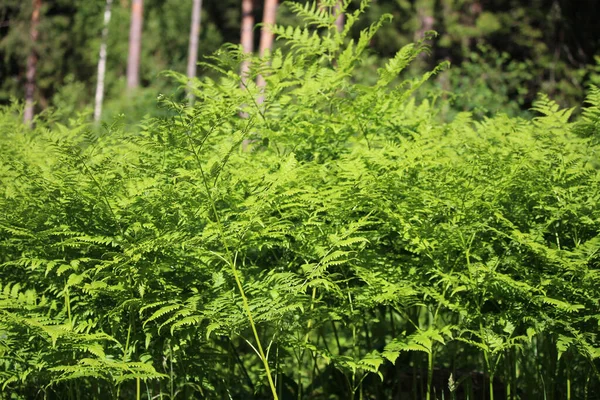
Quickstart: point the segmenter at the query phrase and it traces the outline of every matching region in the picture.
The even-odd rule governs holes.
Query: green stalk
[[[511,356],[510,364],[511,366],[511,391],[510,396],[511,394],[510,400],[514,400],[515,398],[516,391],[517,387],[517,354],[514,348],[511,348],[510,352]]]
[[[513,365],[513,347],[508,352],[505,359],[506,363],[506,370],[509,375],[507,379],[506,390],[506,400],[512,400],[513,396],[513,382],[514,384],[513,373],[514,370]]]
[[[64,296],[65,294],[65,305],[69,322],[71,330],[72,328],[73,330],[73,321],[71,311],[70,301],[69,288],[65,282]]]
[[[169,340],[169,352],[170,372],[170,399],[172,400],[174,397],[174,391],[175,393],[174,386],[174,381],[173,360],[173,355],[171,343]]]
[[[567,400],[571,400],[571,383],[570,370],[568,365],[566,369],[567,379]]]
[[[299,368],[298,373],[298,380],[297,384],[299,389],[298,390],[298,399],[302,398],[301,397],[302,391],[302,375],[301,368]],[[310,333],[311,327],[312,329],[313,320],[309,319],[307,323],[307,327],[306,334],[304,338],[304,343],[307,344],[309,340]],[[312,312],[314,309],[314,305],[316,297],[316,287],[313,287],[312,291],[310,311]],[[300,354],[298,364],[301,365],[303,364],[303,361],[306,350],[305,347]],[[335,325],[334,328],[335,330]]]
[[[111,215],[121,234],[123,234],[123,230],[117,217],[112,207],[111,206],[105,191],[103,187],[95,177],[85,161],[84,162],[83,157],[79,157],[79,160],[83,165],[86,172],[92,180],[94,184],[99,190],[102,197]]]
[[[589,388],[590,376],[589,372],[586,377],[586,381],[584,387],[584,400],[588,400]]]
[[[140,379],[138,376],[136,379],[136,400],[141,400],[141,392],[140,383]]]
[[[278,400],[277,390],[271,375],[271,371],[260,340],[246,294],[245,294],[239,272],[236,266],[230,250],[226,242],[223,228],[213,199],[210,190],[206,176],[203,170],[201,162],[197,151],[188,135],[189,140],[192,150],[201,173],[202,179],[211,207],[213,211],[221,239],[227,255],[227,262],[231,269],[233,275],[243,303],[243,307],[246,314],[256,342],[258,351],[266,373],[268,381],[274,400]],[[247,128],[249,128],[249,123]]]
[[[426,400],[431,400],[431,396],[433,369],[433,346],[430,352],[428,352],[428,366],[427,385]]]
[[[277,391],[271,375],[271,373],[267,358],[265,356],[263,349],[249,305],[249,303],[241,282],[238,271],[234,264],[230,262],[231,269],[243,302],[243,307],[246,313],[256,342],[260,357],[264,366],[270,388],[272,392],[274,400],[278,400]],[[211,201],[213,208],[215,204]]]

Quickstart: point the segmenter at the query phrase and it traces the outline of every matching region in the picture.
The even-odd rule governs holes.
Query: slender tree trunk
[[[342,0],[339,0],[337,4],[336,3],[335,11],[336,13],[340,13],[337,18],[335,23],[337,28],[338,32],[342,32],[344,28],[345,22],[345,16],[344,14],[340,12],[341,8],[341,4]]]
[[[36,85],[35,81],[38,56],[36,48],[39,34],[38,30],[38,26],[40,18],[42,0],[32,0],[32,13],[30,30],[31,50],[27,60],[25,95],[24,123],[31,127],[34,113],[34,96]]]
[[[111,19],[112,0],[106,0],[103,28],[102,33],[102,38],[99,55],[98,70],[96,93],[95,97],[94,120],[98,122],[101,116],[104,93],[104,85],[106,68],[107,52],[107,43],[110,19]]]
[[[242,12],[241,35],[241,43],[244,54],[249,54],[253,52],[253,46],[254,38],[253,31],[255,23],[253,13],[253,0],[242,0]],[[248,75],[249,67],[250,67],[248,60],[242,62],[240,74],[242,79],[242,86],[245,85]]]
[[[264,7],[263,17],[259,50],[261,56],[264,56],[267,49],[271,50],[273,46],[274,36],[272,32],[269,27],[269,25],[274,25],[276,21],[276,14],[277,10],[278,2],[277,0],[265,0]]]
[[[433,0],[420,0],[417,4],[417,13],[420,23],[420,27],[415,33],[414,41],[417,41],[422,39],[426,31],[431,31],[433,28],[435,23],[434,14],[435,5]]]
[[[127,72],[127,86],[129,90],[139,87],[139,72],[141,49],[142,30],[143,20],[143,0],[132,0],[131,5],[131,18],[129,40],[129,46]]]
[[[199,37],[201,25],[201,16],[202,0],[193,0],[193,4],[191,24],[188,55],[187,75],[190,80],[196,77],[196,66],[198,59],[198,53]],[[193,105],[194,95],[189,87],[187,95],[190,105]]]
[[[263,17],[260,42],[259,51],[261,57],[266,54],[267,50],[271,51],[273,46],[274,39],[274,35],[269,26],[275,24],[278,1],[276,0],[265,0]],[[257,87],[263,88],[266,83],[262,75],[257,76]],[[262,103],[262,95],[258,102]]]

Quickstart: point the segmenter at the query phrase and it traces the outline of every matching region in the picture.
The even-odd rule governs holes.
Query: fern
[[[553,388],[555,397],[563,397],[567,374],[575,397],[584,399],[585,387],[597,389],[600,227],[598,143],[595,139],[598,88],[591,88],[586,111],[578,119],[542,94],[533,109],[541,116],[528,120],[499,115],[480,120],[465,111],[448,122],[440,122],[440,99],[415,100],[414,92],[446,63],[411,79],[403,79],[411,62],[428,49],[424,40],[404,47],[379,69],[372,82],[357,82],[356,74],[378,29],[390,18],[384,16],[354,39],[350,36],[369,3],[364,0],[352,13],[349,1],[341,4],[347,23],[342,33],[335,28],[334,2],[289,5],[302,21],[298,27],[273,26],[282,47],[262,58],[243,55],[238,46],[226,46],[207,60],[214,76],[191,80],[173,71],[165,74],[196,93],[195,107],[162,96],[159,100],[168,117],[143,121],[139,131],[131,132],[117,122],[99,134],[82,120],[63,125],[42,122],[29,134],[14,118],[14,109],[3,108],[0,118],[0,196],[0,381],[5,392],[22,399],[34,391],[49,398],[68,398],[75,390],[95,398],[133,398],[144,388],[149,398],[178,392],[188,397],[225,398],[275,397],[284,392],[291,397],[393,398],[395,389],[423,380],[424,396],[452,396],[438,375],[453,365],[452,393],[467,387],[473,376],[459,371],[484,371],[490,378],[476,390],[479,398],[506,382],[529,398],[539,398],[543,384]],[[252,66],[245,86],[236,71],[248,56]],[[263,92],[251,81],[260,74],[267,82]]]

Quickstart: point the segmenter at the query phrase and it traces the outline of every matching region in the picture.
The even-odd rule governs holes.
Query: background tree
[[[270,26],[274,25],[276,21],[277,8],[278,4],[277,0],[265,0],[264,4],[262,25],[261,32],[259,51],[261,57],[264,57],[267,51],[271,51],[273,46],[274,36]],[[263,76],[259,75],[257,79],[257,86],[261,87],[265,87],[265,81]]]
[[[201,16],[202,0],[193,0],[193,7],[192,11],[191,24],[188,55],[187,74],[188,78],[193,79],[196,75],[196,66],[198,59],[198,51],[199,39],[201,24]],[[193,93],[188,90],[188,98],[191,104],[193,100]]]
[[[143,0],[132,0],[131,7],[131,19],[129,39],[129,47],[127,67],[127,85],[128,89],[136,89],[139,85],[139,72],[140,64],[141,44],[143,20]]]
[[[245,54],[249,54],[253,52],[254,46],[254,36],[253,32],[255,20],[253,13],[253,0],[242,0],[242,12],[241,25],[240,42],[242,46],[242,49]],[[245,60],[242,63],[240,73],[242,78],[242,82],[244,85],[249,69],[249,61]]]
[[[418,0],[416,6],[416,10],[419,26],[415,34],[415,40],[421,39],[426,31],[429,31],[434,29],[435,20],[434,16],[435,8],[435,2],[432,0]]]
[[[369,43],[372,53],[357,72],[357,79],[372,79],[377,68],[400,47],[413,41],[417,31],[422,31],[424,16],[433,17],[439,37],[432,42],[431,56],[422,58],[413,73],[448,59],[454,66],[429,84],[430,91],[452,91],[454,95],[442,94],[452,112],[471,111],[483,115],[499,107],[509,107],[512,113],[526,113],[539,90],[548,93],[564,107],[580,104],[586,85],[598,75],[595,58],[600,47],[600,26],[595,22],[600,16],[596,1],[537,0],[527,3],[515,0],[441,0],[432,2],[433,13],[421,11],[426,0],[379,0],[370,5],[365,19],[352,27],[351,35],[355,40],[360,31],[384,13],[391,13],[394,18],[391,24],[385,25]],[[171,0],[145,0],[143,5],[144,45],[140,52],[139,89],[135,98],[123,96],[127,89],[128,39],[132,3],[126,0],[113,1],[107,46],[106,73],[102,117],[108,119],[123,112],[133,122],[146,113],[156,114],[162,111],[154,107],[156,94],[174,92],[170,81],[159,76],[164,69],[185,72],[188,60],[191,1]],[[39,23],[38,58],[35,87],[36,109],[55,108],[57,118],[66,120],[74,113],[93,106],[97,83],[98,59],[105,1],[61,0],[43,3],[43,15]],[[0,2],[0,104],[8,104],[13,97],[23,101],[25,97],[27,62],[31,46],[29,35],[32,1],[4,0]],[[251,35],[254,24],[264,13],[262,2],[254,5],[248,0],[240,7],[241,0],[204,0],[202,7],[205,17],[200,35],[202,44],[197,57],[210,54],[225,42],[242,43],[247,52],[259,47],[258,35]],[[278,23],[299,25],[285,5],[278,9]],[[355,1],[349,4],[349,11],[354,11],[359,4]],[[245,34],[241,34],[243,19],[246,23]],[[473,104],[480,104],[481,111],[473,110]],[[474,94],[478,96],[474,102],[467,99]]]
[[[338,32],[342,32],[344,28],[345,20],[345,16],[343,13],[339,13],[339,14],[336,20],[336,27],[338,31]],[[336,7],[336,13],[337,11],[338,13],[341,8],[342,0],[339,0]]]
[[[96,92],[95,98],[94,119],[96,122],[100,120],[102,108],[102,104],[104,95],[104,82],[106,70],[107,46],[107,42],[109,29],[109,25],[111,17],[112,5],[113,0],[106,0],[106,3],[104,15],[104,26],[102,32],[102,40],[100,48],[98,66],[98,74]]]
[[[33,119],[34,111],[34,105],[35,81],[38,58],[38,53],[36,47],[38,39],[38,26],[40,17],[42,2],[41,0],[32,0],[32,7],[30,33],[30,43],[31,49],[27,61],[27,69],[26,76],[27,80],[25,90],[25,99],[24,122],[29,125],[30,125]]]

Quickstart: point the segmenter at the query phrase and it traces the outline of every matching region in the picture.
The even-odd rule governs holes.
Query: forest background
[[[422,94],[427,96],[434,92],[446,96],[448,111],[472,111],[477,116],[490,115],[499,110],[512,115],[524,115],[531,106],[538,92],[546,93],[563,107],[578,106],[582,102],[586,86],[600,81],[599,53],[600,35],[599,14],[596,0],[535,0],[526,2],[513,0],[380,0],[373,3],[366,17],[351,30],[355,36],[384,13],[393,14],[393,21],[380,29],[370,44],[372,55],[365,59],[356,81],[369,81],[384,58],[392,56],[400,47],[422,37],[426,30],[436,30],[440,35],[432,44],[432,52],[413,66],[416,71],[430,69],[442,60],[449,60],[454,67],[438,76]],[[65,119],[79,111],[90,110],[94,102],[106,1],[61,0],[47,1],[4,0],[0,5],[0,104],[25,98],[28,56],[35,53],[38,61],[33,96],[36,113],[48,109],[59,110],[55,117]],[[144,0],[143,5],[143,26],[138,89],[127,89],[126,75],[128,66],[130,25],[132,4],[130,0],[114,0],[108,26],[105,89],[105,104],[102,117],[107,122],[122,112],[129,122],[139,121],[142,115],[160,115],[155,99],[159,93],[174,94],[176,87],[160,73],[165,70],[185,72],[188,59],[192,1],[172,0]],[[240,43],[242,8],[240,0],[204,0],[202,6],[199,47],[199,60],[211,54],[225,42]],[[277,10],[277,23],[295,24],[295,17],[283,3]],[[251,6],[251,16],[257,24],[262,21],[265,6],[257,0]],[[32,14],[36,5],[40,8],[36,41],[31,38]],[[251,39],[255,50],[259,48],[260,34],[257,26]],[[210,72],[199,67],[197,76]]]

